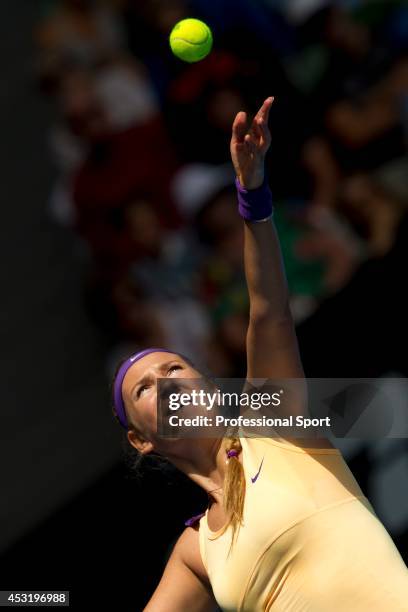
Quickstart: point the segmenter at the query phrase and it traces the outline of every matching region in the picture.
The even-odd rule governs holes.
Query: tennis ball
[[[210,52],[212,47],[213,41],[212,33],[210,29],[204,22],[197,19],[187,18],[177,23],[171,32],[170,37],[170,46],[174,54],[180,59],[190,63],[197,62],[205,58]]]

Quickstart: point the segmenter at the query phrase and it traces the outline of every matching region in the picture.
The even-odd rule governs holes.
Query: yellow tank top
[[[224,611],[233,612],[397,612],[408,611],[408,570],[395,545],[360,488],[338,449],[310,449],[298,447],[286,441],[267,438],[241,438],[243,464],[246,480],[246,493],[243,522],[230,555],[231,529],[222,534],[210,530],[207,521],[208,510],[200,520],[199,535],[201,556],[219,606]]]

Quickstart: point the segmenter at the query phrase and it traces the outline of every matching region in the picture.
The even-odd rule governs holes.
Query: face
[[[154,450],[165,455],[177,452],[176,444],[181,452],[186,443],[194,443],[195,439],[174,441],[161,439],[157,436],[157,380],[162,377],[171,378],[186,378],[197,379],[203,376],[176,353],[156,352],[147,355],[130,367],[125,376],[122,386],[122,392],[127,412],[129,422],[135,427],[136,431],[128,431],[129,442],[138,450],[145,454]]]

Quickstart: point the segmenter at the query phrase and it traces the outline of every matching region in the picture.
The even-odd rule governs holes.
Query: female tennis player
[[[341,454],[327,439],[310,440],[243,437],[164,439],[157,435],[157,378],[201,378],[201,374],[188,359],[163,348],[150,348],[131,356],[120,365],[114,381],[114,413],[127,432],[129,443],[143,454],[154,452],[165,457],[208,493],[209,503],[205,514],[192,518],[175,545],[160,582],[145,609],[149,612],[201,612],[215,610],[250,612],[266,611],[295,612],[408,612],[408,570],[392,540],[359,487]],[[296,379],[304,376],[288,302],[288,292],[278,239],[273,222],[271,195],[264,174],[264,160],[271,141],[267,118],[274,99],[268,97],[249,126],[245,112],[237,113],[232,129],[231,154],[237,177],[238,212],[244,219],[244,260],[250,307],[247,337],[247,378]]]

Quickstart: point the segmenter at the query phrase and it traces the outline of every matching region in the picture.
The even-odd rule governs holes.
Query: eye
[[[139,398],[141,394],[144,390],[149,388],[151,386],[148,384],[142,384],[138,389],[136,393],[136,398]],[[176,370],[183,369],[183,366],[179,364],[173,364],[168,368],[167,373],[168,375],[171,371]]]
[[[148,388],[148,385],[144,384],[146,385],[142,385],[137,391],[136,396],[138,399],[139,397],[140,396],[142,391]]]

